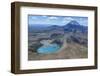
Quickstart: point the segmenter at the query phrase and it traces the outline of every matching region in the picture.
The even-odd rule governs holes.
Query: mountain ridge
[[[34,31],[39,31],[46,30],[50,31],[55,30],[59,30],[63,29],[63,31],[68,32],[74,32],[79,31],[77,32],[87,33],[88,29],[88,27],[86,26],[80,25],[77,21],[73,20],[74,21],[71,21],[68,23],[62,26],[58,25],[50,25],[52,26],[48,25],[45,25],[41,24],[32,26],[32,25],[28,27],[29,32]]]

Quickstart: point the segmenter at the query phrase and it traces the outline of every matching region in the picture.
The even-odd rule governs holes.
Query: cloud
[[[37,17],[33,16],[29,17],[33,20],[38,18]]]
[[[69,21],[74,20],[74,19],[70,17],[66,17],[62,20],[69,20],[67,21],[71,20]]]
[[[48,17],[48,19],[52,20],[53,19],[59,19],[56,17],[50,16],[52,17]]]
[[[72,17],[65,17],[64,19],[63,17],[62,23],[66,23],[66,24],[75,19],[71,18]]]
[[[41,17],[45,18],[49,17],[44,15]]]

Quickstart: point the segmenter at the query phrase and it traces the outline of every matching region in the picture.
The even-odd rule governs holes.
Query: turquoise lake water
[[[38,53],[47,54],[53,53],[59,51],[60,47],[59,45],[55,44],[50,44],[46,46],[41,46],[37,51]]]

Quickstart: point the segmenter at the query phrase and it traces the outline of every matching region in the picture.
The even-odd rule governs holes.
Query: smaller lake
[[[43,54],[48,54],[53,53],[59,51],[60,47],[60,46],[55,43],[54,44],[44,45],[39,48],[38,48],[37,52]]]

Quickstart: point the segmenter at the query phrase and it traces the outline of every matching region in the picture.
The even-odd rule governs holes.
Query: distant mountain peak
[[[71,21],[64,26],[64,31],[69,32],[73,32],[77,31],[80,32],[78,31],[83,32],[87,32],[87,27],[83,26],[80,25],[77,21],[73,20],[74,21]]]
[[[66,25],[80,25],[77,21],[73,20],[71,21]]]

